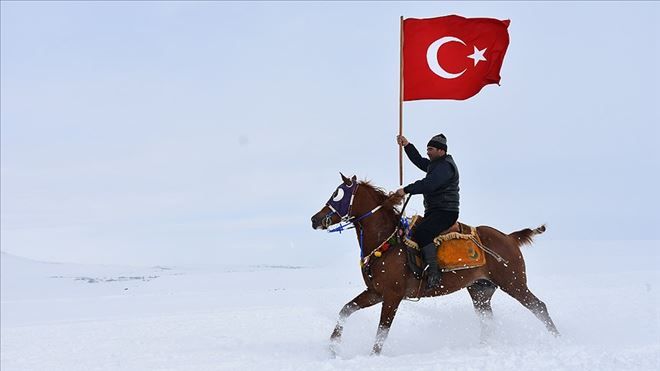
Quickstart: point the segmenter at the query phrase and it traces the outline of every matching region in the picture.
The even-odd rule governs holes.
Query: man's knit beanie
[[[435,136],[428,142],[427,147],[429,146],[447,151],[447,140],[444,134],[439,134]]]

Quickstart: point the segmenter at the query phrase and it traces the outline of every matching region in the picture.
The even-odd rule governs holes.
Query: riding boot
[[[427,271],[428,272],[427,289],[435,289],[439,287],[441,283],[441,278],[439,269],[437,261],[437,252],[436,247],[434,243],[426,244],[422,249],[422,255],[425,262],[428,266]]]

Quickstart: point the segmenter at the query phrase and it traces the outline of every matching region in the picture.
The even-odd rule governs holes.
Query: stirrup
[[[436,289],[441,287],[442,285],[442,280],[440,275],[439,274],[436,276],[432,276],[434,277],[432,280],[431,276],[432,277],[431,275],[428,276],[427,281],[427,289]]]
[[[434,289],[438,288],[442,286],[442,279],[440,271],[438,270],[436,274],[432,274],[429,266],[428,264],[424,271],[427,273],[427,283],[426,288],[429,289]],[[432,277],[434,278],[432,281]]]

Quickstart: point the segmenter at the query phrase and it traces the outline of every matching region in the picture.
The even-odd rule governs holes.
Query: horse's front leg
[[[403,296],[397,296],[393,297],[385,297],[382,305],[380,321],[377,332],[375,343],[373,347],[372,354],[376,355],[380,354],[384,343],[388,335],[390,328],[399,305],[403,299]]]
[[[332,353],[335,354],[336,352],[335,346],[340,342],[343,330],[343,326],[347,318],[356,311],[360,309],[372,306],[382,301],[382,297],[375,292],[367,289],[361,293],[352,300],[343,306],[339,314],[339,318],[331,336],[331,344],[330,348]]]

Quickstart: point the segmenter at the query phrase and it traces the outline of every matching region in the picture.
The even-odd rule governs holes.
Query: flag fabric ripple
[[[511,21],[488,18],[466,18],[454,15],[440,17],[423,19],[409,18],[403,20],[403,101],[429,99],[444,99],[465,100],[477,94],[486,84],[500,84],[500,71],[509,42],[508,27]]]

